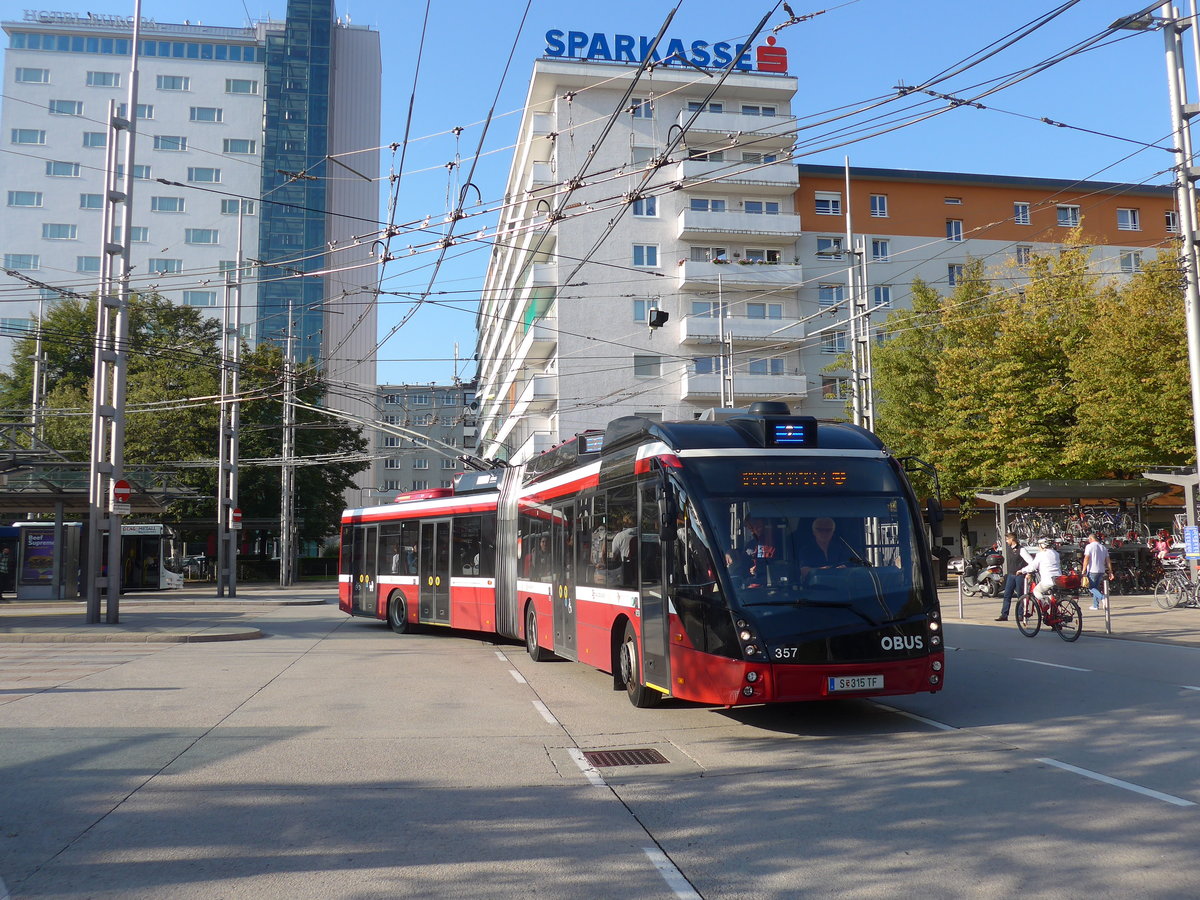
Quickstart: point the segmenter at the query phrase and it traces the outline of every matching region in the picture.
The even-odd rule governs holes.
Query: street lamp
[[[1193,179],[1190,117],[1195,112],[1187,109],[1185,62],[1182,32],[1191,27],[1194,60],[1200,60],[1200,39],[1195,30],[1196,0],[1191,0],[1191,16],[1181,20],[1171,3],[1152,4],[1134,14],[1115,21],[1110,27],[1114,29],[1144,31],[1161,28],[1164,35],[1165,57],[1174,139],[1176,198],[1182,242],[1182,258],[1185,277],[1185,313],[1195,449],[1197,456],[1197,472],[1200,476],[1200,284],[1196,253],[1197,221],[1196,191]],[[1196,526],[1194,494],[1189,493],[1186,511],[1188,526]],[[1156,18],[1152,12],[1157,8],[1160,14]]]

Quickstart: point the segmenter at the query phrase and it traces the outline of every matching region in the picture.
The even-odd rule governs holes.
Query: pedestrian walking
[[[1090,609],[1096,611],[1101,610],[1101,605],[1105,598],[1103,587],[1106,580],[1112,577],[1112,569],[1110,552],[1106,545],[1100,541],[1096,532],[1088,535],[1088,542],[1085,546],[1082,569],[1087,580],[1086,586],[1090,591],[1093,597],[1093,603]]]
[[[1023,592],[1024,582],[1024,575],[1020,574],[1020,568],[1032,562],[1033,556],[1024,549],[1014,534],[1010,532],[1005,535],[1003,550],[1005,581],[1003,592],[1003,600],[1001,612],[995,621],[1007,621],[1014,594],[1019,594]]]

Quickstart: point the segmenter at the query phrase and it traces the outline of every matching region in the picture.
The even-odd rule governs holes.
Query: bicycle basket
[[[1074,573],[1054,577],[1054,583],[1056,587],[1072,590],[1077,590],[1080,586],[1080,576]]]

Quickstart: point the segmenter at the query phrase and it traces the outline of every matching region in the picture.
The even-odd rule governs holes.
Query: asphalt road
[[[1013,627],[956,620],[947,603],[947,685],[941,694],[727,711],[669,702],[653,710],[635,710],[606,675],[571,662],[532,663],[522,648],[452,631],[396,636],[377,623],[348,619],[331,606],[270,606],[248,603],[215,617],[262,631],[262,639],[197,643],[0,643],[0,876],[14,898],[352,898],[431,897],[512,898],[1105,897],[1186,898],[1200,896],[1200,769],[1195,722],[1200,711],[1200,648],[1092,637],[1068,645],[1050,633],[1026,640]],[[604,750],[658,750],[664,763],[593,768],[583,753]]]

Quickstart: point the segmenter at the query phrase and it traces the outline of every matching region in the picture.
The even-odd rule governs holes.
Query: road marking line
[[[582,751],[578,748],[567,748],[567,752],[575,762],[589,782],[595,786],[606,787],[606,783],[597,769],[588,762]]]
[[[1114,786],[1183,807],[1196,805],[1195,803],[1172,795],[1167,794],[1081,768],[1049,758],[1040,758],[1036,761],[1068,771]]]
[[[509,671],[511,676],[519,683],[523,684],[527,684],[526,680],[517,670],[511,669]]]
[[[925,724],[929,725],[940,730],[949,731],[960,730],[955,726],[950,725],[886,704],[873,700],[871,702],[878,707]]]
[[[1016,660],[1038,665],[1081,672],[1091,672],[1092,670],[1085,668],[1050,663],[1037,660],[1022,658],[1013,658]]]
[[[676,897],[688,900],[702,900],[701,895],[696,891],[670,859],[660,850],[656,847],[644,847],[644,851],[665,881]]]
[[[498,650],[494,651],[497,658],[501,660],[507,662],[507,658],[503,652]]]
[[[1188,690],[1196,691],[1200,691],[1200,687],[1195,686],[1183,685],[1182,688]]]
[[[559,725],[558,721],[543,702],[539,700],[533,700],[532,703],[535,708],[548,723],[554,725]]]

